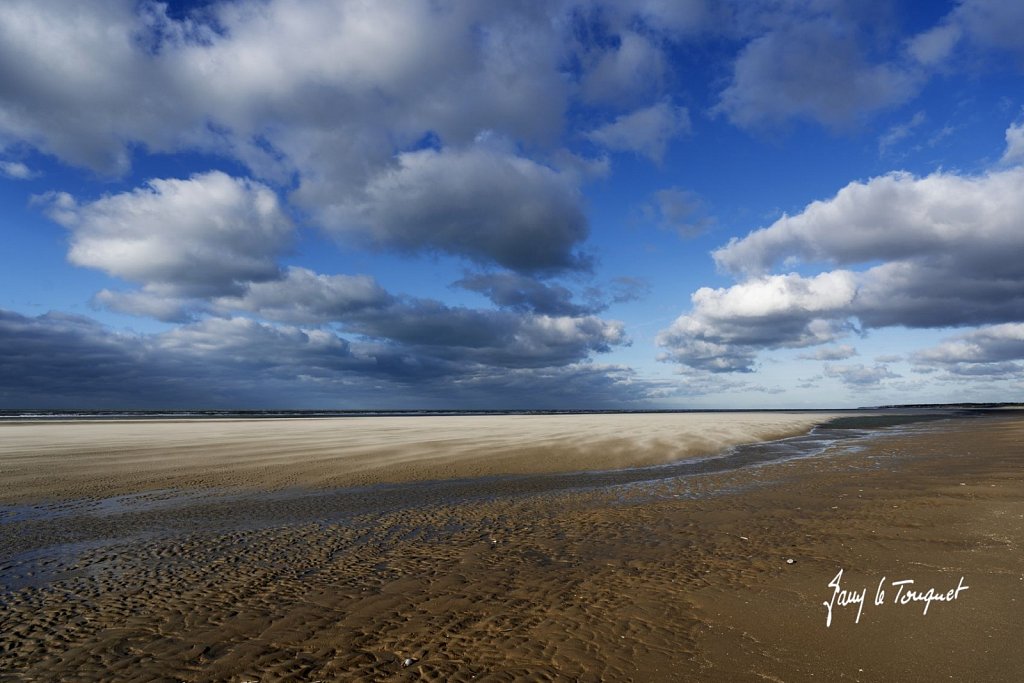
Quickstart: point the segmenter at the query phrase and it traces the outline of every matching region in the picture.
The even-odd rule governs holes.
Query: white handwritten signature
[[[927,615],[929,608],[933,602],[952,602],[959,598],[961,591],[967,590],[969,586],[964,585],[964,577],[962,575],[956,587],[943,592],[930,587],[926,591],[916,588],[911,588],[916,582],[910,579],[892,581],[888,585],[896,589],[890,604],[903,606],[915,602],[924,602],[923,614]],[[827,611],[826,626],[831,627],[834,608],[857,606],[855,623],[859,623],[866,601],[867,587],[848,590],[842,586],[843,568],[836,575],[827,585],[833,590],[830,600],[822,603]],[[876,607],[886,604],[886,578],[884,575],[878,583],[873,602]]]

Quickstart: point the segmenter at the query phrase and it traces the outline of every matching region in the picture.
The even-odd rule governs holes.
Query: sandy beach
[[[833,414],[804,412],[739,412],[725,413],[526,415],[503,415],[257,420],[185,420],[12,422],[0,423],[0,501],[129,494],[150,489],[235,487],[270,490],[291,486],[326,487],[357,486],[387,482],[607,469],[663,463],[688,457],[712,455],[730,446],[800,434]]]
[[[0,585],[0,680],[129,681],[512,681],[1019,680],[1024,670],[1022,603],[1024,599],[1024,475],[1024,418],[1017,412],[921,422],[800,445],[801,458],[757,447],[714,458],[732,444],[804,433],[822,414],[562,416],[523,427],[510,418],[487,418],[475,432],[458,418],[425,418],[407,431],[388,429],[384,417],[345,425],[353,441],[332,447],[338,426],[314,421],[1,425]],[[379,429],[395,458],[378,467],[366,436]],[[711,469],[651,467],[680,457],[721,464]],[[954,600],[906,600],[908,592],[946,596],[960,587]],[[624,466],[630,471],[588,475],[563,473]]]

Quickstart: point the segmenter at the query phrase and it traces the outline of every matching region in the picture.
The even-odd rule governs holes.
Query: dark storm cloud
[[[171,359],[154,354],[144,337],[114,334],[88,318],[55,313],[32,318],[0,310],[0,402],[9,407],[141,407],[202,405],[207,395],[215,404],[220,390],[215,381],[200,391],[193,383],[194,377],[179,373],[180,367]]]
[[[592,314],[599,311],[602,307],[581,305],[573,302],[573,292],[567,288],[556,284],[546,283],[534,278],[510,272],[470,274],[454,283],[458,287],[483,294],[498,306],[521,311],[531,311],[538,314],[558,316],[562,315],[575,316]]]
[[[496,263],[513,270],[528,272],[587,269],[588,259],[575,251],[588,232],[575,177],[498,149],[476,146],[462,151],[421,150],[400,155],[395,166],[370,179],[362,196],[347,204],[329,208],[336,213],[339,234],[365,236],[373,244],[403,252],[414,253],[437,250],[459,255],[480,263]]]
[[[301,324],[334,325],[350,334],[359,335],[388,349],[402,349],[403,358],[410,355],[453,361],[459,359],[496,367],[546,367],[582,361],[592,353],[608,352],[612,347],[629,343],[622,323],[602,319],[568,303],[560,289],[510,272],[488,283],[493,286],[537,286],[520,297],[503,290],[503,294],[518,302],[503,311],[450,306],[436,300],[391,295],[369,276],[320,275],[304,269],[290,268],[282,280],[251,284],[243,296],[215,298],[210,307],[228,316],[234,311],[246,311],[267,319]],[[545,311],[526,304],[551,304]],[[540,300],[527,301],[531,295]],[[542,301],[546,293],[551,300]]]
[[[322,275],[301,267],[289,267],[281,279],[249,284],[242,295],[234,297],[220,297],[213,300],[213,308],[224,311],[246,311],[256,313],[267,319],[296,324],[315,324],[343,321],[362,311],[385,308],[393,304],[395,298],[380,286],[373,277],[365,275]]]
[[[621,322],[604,320],[593,316],[555,316],[509,311],[492,311],[449,306],[430,300],[405,299],[385,308],[360,312],[347,319],[345,327],[352,332],[402,345],[422,355],[510,368],[559,366],[581,361],[591,354],[610,351],[612,347],[630,343]]]
[[[456,361],[393,344],[352,343],[329,331],[270,325],[242,318],[208,319],[157,335],[120,335],[87,318],[55,314],[31,317],[0,310],[0,405],[7,407],[69,407],[140,408],[153,407],[378,406],[409,407],[428,400],[437,405],[456,407],[526,407],[585,404],[600,407],[646,400],[662,387],[637,377],[626,367],[585,363],[509,368],[463,359]]]

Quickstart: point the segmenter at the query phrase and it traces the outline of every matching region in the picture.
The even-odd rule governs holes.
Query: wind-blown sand
[[[339,487],[399,481],[596,470],[662,463],[687,457],[713,454],[729,446],[800,434],[833,416],[825,413],[754,412],[746,413],[509,415],[227,420],[157,420],[0,423],[0,501],[124,494],[143,490],[188,487],[246,487],[266,490],[292,486]]]
[[[125,681],[562,681],[1020,681],[1024,672],[1024,555],[1024,418],[1016,414],[918,424],[836,446],[815,457],[616,487],[519,494],[504,481],[478,485],[485,495],[451,500],[447,484],[382,485],[365,491],[288,491],[223,495],[213,490],[148,493],[139,501],[61,501],[0,507],[0,680]],[[892,587],[881,605],[873,604],[876,587],[882,578],[947,591],[962,577],[969,588],[949,603],[895,605]],[[825,621],[830,582],[841,567],[848,589],[866,588],[868,604],[857,624],[855,607],[836,607],[831,627]],[[390,508],[390,499],[425,489],[433,496]]]

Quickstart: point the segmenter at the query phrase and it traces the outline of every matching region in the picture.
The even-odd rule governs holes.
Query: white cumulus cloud
[[[1024,122],[1010,124],[1005,133],[1006,147],[1001,160],[1003,164],[1018,164],[1024,161]]]
[[[164,294],[198,296],[238,291],[244,282],[272,279],[278,276],[277,256],[288,245],[294,229],[273,191],[260,183],[215,171],[182,179],[154,179],[141,188],[80,204],[65,192],[38,199],[46,203],[50,215],[70,231],[69,261],[77,265],[96,268]]]
[[[848,185],[830,199],[813,202],[797,215],[785,216],[768,227],[731,241],[713,254],[719,266],[740,280],[729,288],[699,290],[692,296],[693,309],[660,334],[658,343],[667,349],[666,358],[697,367],[712,364],[723,370],[750,370],[758,350],[825,343],[853,330],[897,326],[927,328],[1008,323],[1024,319],[1024,264],[1019,255],[1024,253],[1024,169],[1014,168],[973,176],[939,172],[922,177],[896,173]],[[813,276],[768,274],[775,267],[799,264],[839,267]]]
[[[38,174],[31,169],[25,164],[21,162],[9,161],[0,161],[0,173],[10,178],[20,180],[25,180],[35,178]]]

